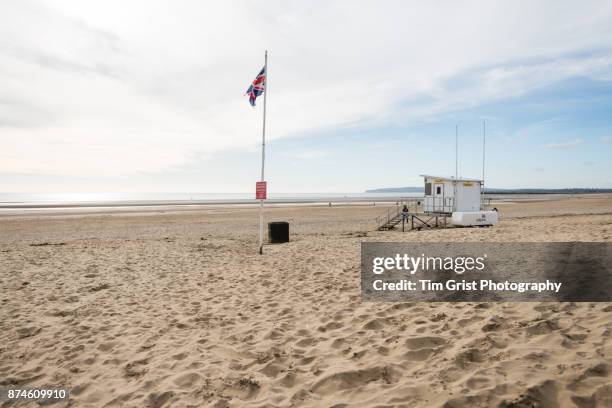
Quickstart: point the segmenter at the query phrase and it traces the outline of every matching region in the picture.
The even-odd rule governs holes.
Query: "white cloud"
[[[525,4],[511,3],[454,2],[441,5],[398,2],[250,2],[90,1],[77,0],[48,3],[17,1],[0,4],[0,171],[93,176],[116,176],[163,171],[184,166],[193,160],[223,150],[247,147],[258,144],[261,124],[261,106],[251,110],[243,93],[262,65],[264,48],[270,49],[268,136],[270,140],[312,133],[322,129],[415,120],[496,99],[511,97],[578,74],[605,79],[612,71],[612,6],[607,2],[585,5],[540,2]],[[578,55],[596,49],[598,54]]]
[[[560,148],[569,148],[576,147],[584,143],[585,142],[581,139],[576,139],[572,141],[560,142],[548,143],[543,146],[546,148],[553,148],[551,149]]]
[[[609,144],[612,143],[612,137],[608,136],[605,136],[600,138],[600,141],[605,144]]]
[[[317,159],[330,156],[332,153],[326,150],[312,149],[308,149],[310,150],[305,150],[292,152],[288,152],[284,153],[284,156],[292,158],[301,159]]]

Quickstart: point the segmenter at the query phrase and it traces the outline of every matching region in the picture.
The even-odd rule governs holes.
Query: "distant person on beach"
[[[404,205],[402,211],[404,219],[406,219],[408,215],[409,210],[407,206],[408,205]]]

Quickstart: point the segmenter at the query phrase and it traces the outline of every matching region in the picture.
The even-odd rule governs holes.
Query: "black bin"
[[[272,222],[268,223],[268,237],[270,243],[284,243],[289,242],[289,223],[282,221],[280,222]]]

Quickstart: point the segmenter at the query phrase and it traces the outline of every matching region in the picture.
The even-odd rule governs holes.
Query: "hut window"
[[[424,195],[428,196],[432,195],[431,194],[432,188],[431,190],[432,184],[430,183],[425,183],[425,191]]]
[[[437,186],[436,189],[436,194],[439,195],[441,194],[441,186]]]

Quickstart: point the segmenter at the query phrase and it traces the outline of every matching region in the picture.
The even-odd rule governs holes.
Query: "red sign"
[[[256,182],[256,199],[261,200],[263,200],[267,199],[267,182],[265,181],[258,181],[260,182]]]

